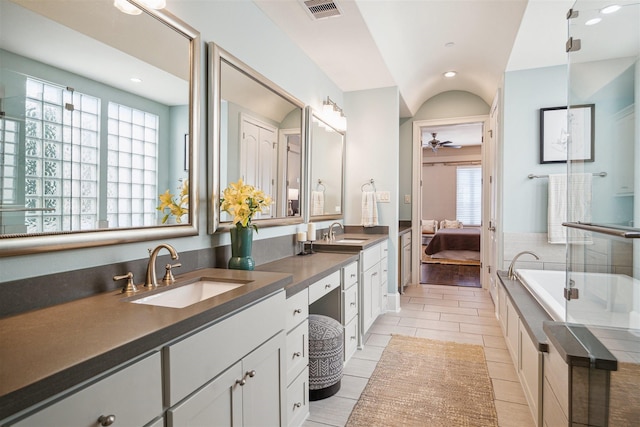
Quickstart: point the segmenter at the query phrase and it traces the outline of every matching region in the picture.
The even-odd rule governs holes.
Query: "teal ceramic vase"
[[[254,270],[255,263],[251,255],[252,251],[253,229],[254,228],[248,227],[237,226],[230,229],[232,258],[229,260],[228,269],[249,270]]]

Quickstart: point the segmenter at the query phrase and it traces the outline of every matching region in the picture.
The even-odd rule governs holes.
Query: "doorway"
[[[415,283],[481,287],[481,239],[483,200],[482,164],[484,135],[487,127],[487,115],[451,119],[418,121],[414,123],[414,181],[412,222],[421,226],[414,228],[414,251],[418,256],[414,257],[416,277],[411,279]],[[433,229],[422,224],[434,224]]]

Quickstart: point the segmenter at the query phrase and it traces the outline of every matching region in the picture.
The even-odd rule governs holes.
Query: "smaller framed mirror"
[[[344,180],[345,158],[345,133],[335,128],[324,120],[309,107],[307,107],[308,154],[309,184],[309,215],[310,221],[317,221],[342,218],[344,213]]]
[[[241,179],[245,182],[263,191],[272,198],[273,203],[270,210],[252,219],[261,227],[275,225],[293,224],[302,222],[305,188],[303,180],[306,136],[304,131],[305,117],[304,104],[275,84],[214,43],[209,43],[209,112],[209,185],[211,197],[209,220],[209,233],[213,233],[220,227],[230,227],[233,218],[225,212],[220,212],[219,199],[225,188]]]

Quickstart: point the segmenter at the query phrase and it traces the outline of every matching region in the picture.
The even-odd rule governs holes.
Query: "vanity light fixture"
[[[452,70],[450,71],[448,71],[443,74],[445,78],[452,78],[456,76],[457,74],[457,72]]]
[[[603,14],[611,14],[616,12],[622,7],[619,5],[615,4],[603,8],[599,11]]]
[[[333,126],[337,129],[342,131],[346,130],[347,124],[346,118],[342,109],[333,101],[327,96],[326,100],[323,103],[323,107],[322,109],[323,115],[327,122]]]
[[[141,10],[133,4],[125,0],[114,0],[114,5],[116,8],[124,13],[132,15],[139,15],[141,12]],[[166,7],[166,0],[136,0],[137,2],[146,7],[157,10],[162,9]]]

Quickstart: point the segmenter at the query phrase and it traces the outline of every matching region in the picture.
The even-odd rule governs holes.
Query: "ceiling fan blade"
[[[454,148],[458,149],[463,147],[460,145],[443,145],[443,148]]]
[[[440,145],[450,144],[454,143],[451,141],[443,141],[445,142],[441,142]]]

